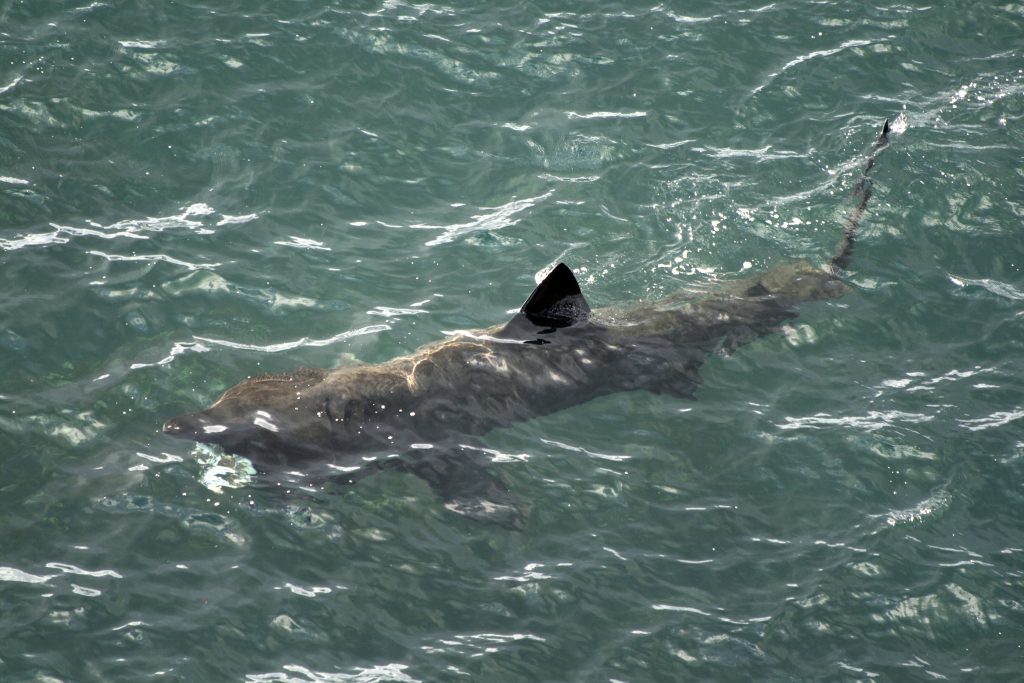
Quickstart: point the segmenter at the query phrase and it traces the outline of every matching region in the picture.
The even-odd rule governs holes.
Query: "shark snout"
[[[163,425],[163,433],[176,438],[204,443],[212,443],[225,444],[237,438],[239,434],[244,434],[246,430],[241,430],[236,427],[232,427],[206,411],[180,415],[169,420]]]
[[[168,435],[178,438],[192,440],[196,440],[205,433],[205,427],[208,426],[206,420],[200,414],[185,414],[173,418],[167,421],[163,426],[163,432]]]

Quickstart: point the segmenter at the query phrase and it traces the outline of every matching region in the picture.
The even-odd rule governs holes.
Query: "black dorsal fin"
[[[530,321],[540,326],[557,327],[565,327],[582,322],[589,318],[591,310],[583,296],[578,283],[570,268],[563,263],[559,263],[535,289],[520,310]]]

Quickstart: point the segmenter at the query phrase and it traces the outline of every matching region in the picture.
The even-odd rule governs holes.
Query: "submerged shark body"
[[[163,428],[171,436],[220,445],[230,452],[248,457],[259,470],[317,469],[350,482],[384,467],[407,470],[425,479],[456,512],[518,526],[523,512],[503,485],[487,473],[471,452],[457,446],[459,436],[485,434],[492,429],[560,410],[614,392],[642,389],[690,398],[699,383],[698,370],[709,353],[726,352],[773,331],[795,315],[792,308],[802,302],[839,297],[849,289],[837,277],[852,253],[854,235],[871,191],[866,179],[877,151],[887,143],[887,122],[869,157],[858,191],[861,200],[848,218],[840,248],[824,268],[804,262],[777,267],[704,301],[684,301],[678,295],[626,310],[589,308],[570,269],[561,263],[546,276],[511,322],[487,329],[463,332],[382,364],[345,366],[334,370],[301,369],[289,374],[252,377],[226,391],[209,409],[173,418]]]

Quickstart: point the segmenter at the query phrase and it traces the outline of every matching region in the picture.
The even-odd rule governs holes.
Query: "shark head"
[[[300,369],[292,373],[251,377],[226,391],[207,409],[174,417],[164,424],[163,432],[173,437],[220,446],[230,453],[244,456],[269,470],[277,466],[307,465],[311,462],[347,464],[363,455],[392,450],[399,443],[407,443],[418,411],[411,406],[406,373],[398,371],[381,371],[380,367],[359,365],[335,370]]]
[[[228,452],[248,457],[258,463],[285,463],[326,446],[332,441],[329,402],[325,402],[320,384],[323,375],[321,371],[302,370],[291,374],[252,377],[224,392],[213,405],[204,410],[180,415],[169,420],[163,426],[164,433],[177,438],[222,446]]]

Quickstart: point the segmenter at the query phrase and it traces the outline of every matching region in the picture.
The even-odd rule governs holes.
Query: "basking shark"
[[[745,343],[778,330],[781,324],[794,317],[796,304],[839,297],[850,289],[840,278],[851,258],[856,232],[872,192],[868,176],[878,152],[888,144],[888,119],[869,153],[836,251],[823,266],[804,261],[783,265],[733,284],[725,290],[698,302],[679,294],[628,308],[591,309],[569,267],[560,262],[543,279],[510,322],[481,330],[465,331],[381,364],[359,364],[331,369],[300,368],[291,373],[253,376],[226,391],[207,409],[175,417],[164,424],[164,432],[178,438],[219,445],[228,452],[247,457],[260,472],[314,471],[349,484],[380,469],[400,469],[424,478],[454,512],[519,528],[523,523],[524,507],[480,460],[480,450],[458,445],[468,437],[576,405],[606,394],[639,389],[691,399],[700,382],[698,371],[708,354],[730,353]]]

